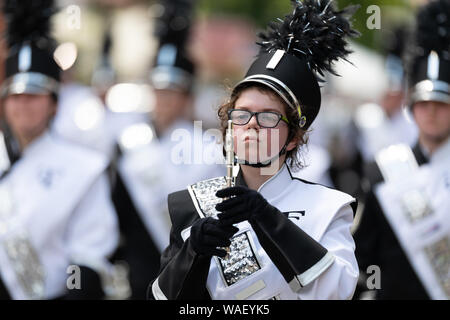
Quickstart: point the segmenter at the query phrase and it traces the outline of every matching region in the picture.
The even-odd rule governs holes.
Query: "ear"
[[[50,113],[51,117],[54,117],[56,114],[58,106],[57,102],[53,97],[49,96],[50,98]]]
[[[296,137],[292,138],[290,142],[288,144],[286,148],[286,151],[290,151],[292,150],[296,147],[297,147],[300,141],[300,138],[303,137],[303,133],[301,137]]]

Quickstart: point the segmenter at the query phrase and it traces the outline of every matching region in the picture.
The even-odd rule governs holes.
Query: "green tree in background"
[[[270,21],[276,17],[282,16],[291,10],[291,6],[289,1],[277,0],[213,0],[215,1],[207,0],[198,0],[198,7],[202,13],[211,14],[228,15],[236,15],[244,17],[252,21],[259,27],[263,27]]]
[[[360,6],[353,18],[354,27],[361,32],[361,36],[356,41],[365,46],[379,51],[382,50],[383,40],[383,31],[392,27],[401,21],[408,20],[412,15],[413,9],[410,0],[335,0],[339,9],[349,5],[355,4]],[[258,28],[264,28],[268,22],[277,18],[281,18],[292,10],[291,4],[289,0],[198,0],[197,7],[200,14],[211,15],[237,15],[248,19],[254,23]],[[381,30],[376,29],[370,30],[367,26],[367,21],[372,14],[367,13],[367,8],[375,4],[381,8]]]
[[[378,51],[383,51],[385,41],[387,32],[393,31],[396,26],[401,25],[408,24],[413,17],[413,9],[410,0],[405,0],[338,0],[337,3],[339,8],[354,4],[358,4],[360,7],[353,17],[353,26],[361,33],[361,37],[356,40],[356,41],[365,46]],[[367,10],[374,5],[380,7],[381,29],[369,29],[367,22],[375,12]]]

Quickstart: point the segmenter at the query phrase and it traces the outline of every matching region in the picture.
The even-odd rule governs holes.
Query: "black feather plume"
[[[416,40],[416,45],[424,56],[428,55],[431,51],[435,51],[443,57],[450,60],[450,0],[440,0],[431,2],[420,10],[417,17]]]
[[[351,51],[347,49],[347,42],[345,37],[358,37],[360,33],[353,29],[349,19],[358,8],[360,6],[349,6],[342,10],[337,11],[334,6],[333,0],[306,0],[302,1],[296,0],[291,0],[293,7],[293,12],[285,17],[284,20],[280,19],[269,24],[269,28],[264,32],[259,33],[260,41],[256,43],[261,46],[261,52],[270,52],[274,50],[280,49],[306,60],[311,70],[323,76],[325,70],[337,76],[332,66],[333,62],[348,55]]]
[[[6,35],[9,48],[24,42],[30,42],[38,45],[43,42],[52,42],[50,34],[51,27],[50,20],[55,11],[53,0],[4,0],[3,10],[7,23],[7,33]]]

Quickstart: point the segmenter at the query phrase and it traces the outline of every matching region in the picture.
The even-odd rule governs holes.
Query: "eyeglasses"
[[[254,115],[256,116],[256,120],[259,126],[263,128],[273,128],[277,126],[281,120],[289,124],[288,119],[284,116],[278,113],[269,111],[263,112],[253,112],[246,110],[236,109],[232,109],[228,111],[228,117],[234,125],[243,125],[247,124]]]

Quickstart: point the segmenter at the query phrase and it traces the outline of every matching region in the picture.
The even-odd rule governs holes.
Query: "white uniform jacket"
[[[354,293],[359,273],[354,253],[355,245],[350,231],[355,207],[355,199],[344,193],[294,177],[285,164],[278,172],[261,186],[258,190],[266,200],[280,211],[277,221],[262,237],[246,220],[236,225],[240,229],[233,238],[239,237],[240,254],[234,256],[238,258],[233,262],[233,251],[231,251],[231,261],[221,266],[221,260],[216,257],[210,258],[196,254],[189,242],[189,227],[201,216],[206,216],[211,203],[204,205],[203,199],[215,194],[216,190],[207,191],[210,182],[222,188],[221,182],[222,177],[201,182],[191,186],[186,190],[169,195],[169,210],[173,225],[170,245],[163,254],[161,261],[161,271],[151,288],[152,297],[156,299],[249,299],[253,300],[270,299],[350,299]],[[245,184],[242,176],[238,175],[236,185]]]
[[[0,280],[11,299],[49,299],[62,297],[68,293],[68,287],[76,291],[82,299],[82,289],[89,291],[89,288],[78,287],[77,281],[88,275],[97,274],[104,281],[109,272],[108,256],[115,250],[118,242],[118,232],[116,216],[109,195],[108,179],[104,172],[108,164],[107,159],[97,153],[74,145],[52,136],[48,133],[44,133],[25,149],[21,157],[12,167],[10,171],[0,182]],[[92,285],[91,281],[80,280],[83,285]],[[80,269],[82,274],[76,274]]]

